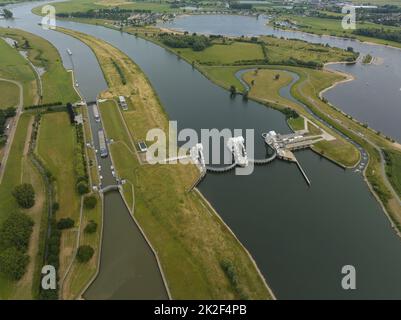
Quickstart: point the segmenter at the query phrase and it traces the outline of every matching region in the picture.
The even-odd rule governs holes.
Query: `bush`
[[[85,194],[89,192],[89,188],[87,182],[85,181],[80,181],[77,185],[77,190],[80,195],[81,195]]]
[[[54,213],[59,210],[60,206],[58,202],[54,202],[52,206],[52,209],[53,213]]]
[[[60,230],[72,228],[73,227],[75,223],[73,219],[69,218],[62,218],[58,221],[57,226],[57,228]]]
[[[32,208],[35,203],[35,194],[33,186],[30,184],[26,184],[26,183],[18,186],[14,189],[13,193],[12,193],[20,207],[25,208]]]
[[[24,275],[27,266],[29,262],[29,256],[18,250],[14,246],[5,250],[0,253],[0,272],[8,278],[12,280],[19,280]]]
[[[97,228],[97,223],[92,220],[91,220],[86,226],[84,230],[85,233],[91,234],[96,232]]]
[[[22,213],[12,213],[3,223],[0,229],[0,248],[5,249],[5,248],[14,247],[19,250],[24,251],[27,249],[34,222],[30,217]]]
[[[94,249],[91,246],[87,245],[83,245],[78,248],[77,256],[77,260],[81,263],[84,263],[89,261],[92,257],[94,253]]]
[[[84,207],[87,209],[92,209],[96,207],[97,202],[97,198],[94,196],[88,196],[84,198]]]

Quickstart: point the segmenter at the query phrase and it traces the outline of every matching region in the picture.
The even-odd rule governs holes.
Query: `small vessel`
[[[77,81],[75,83],[76,88],[77,87],[79,87],[79,85]]]
[[[72,55],[72,53],[70,49],[68,47],[67,49],[67,53],[70,55]]]

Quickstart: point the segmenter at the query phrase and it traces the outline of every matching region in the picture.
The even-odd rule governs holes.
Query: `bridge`
[[[99,191],[102,193],[106,193],[112,191],[119,191],[119,185],[110,185],[106,186]]]

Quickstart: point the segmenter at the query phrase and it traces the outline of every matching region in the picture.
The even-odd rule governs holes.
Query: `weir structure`
[[[300,171],[305,180],[308,185],[312,184],[306,173],[296,158],[293,152],[294,151],[308,148],[318,141],[322,140],[321,135],[308,135],[305,133],[300,131],[289,134],[279,134],[274,131],[270,131],[267,133],[263,133],[262,136],[266,144],[274,152],[270,157],[263,159],[249,159],[246,151],[244,139],[242,136],[228,138],[227,145],[233,156],[233,163],[223,167],[214,167],[206,166],[205,159],[203,152],[203,146],[200,142],[190,149],[190,156],[185,156],[191,158],[192,162],[196,164],[200,171],[200,176],[191,187],[189,190],[191,190],[199,184],[205,176],[207,172],[222,173],[232,170],[238,166],[245,167],[251,163],[255,165],[262,165],[270,163],[277,158],[295,163]]]

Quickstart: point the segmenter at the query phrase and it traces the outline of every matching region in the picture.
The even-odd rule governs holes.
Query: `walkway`
[[[0,184],[1,184],[6,166],[12,143],[13,142],[17,126],[18,126],[19,119],[22,112],[23,102],[23,88],[21,83],[13,80],[11,80],[0,78],[0,81],[3,81],[15,84],[19,87],[20,94],[19,99],[19,103],[17,106],[16,112],[16,116],[15,116],[6,142],[3,159],[2,159],[0,167]]]

